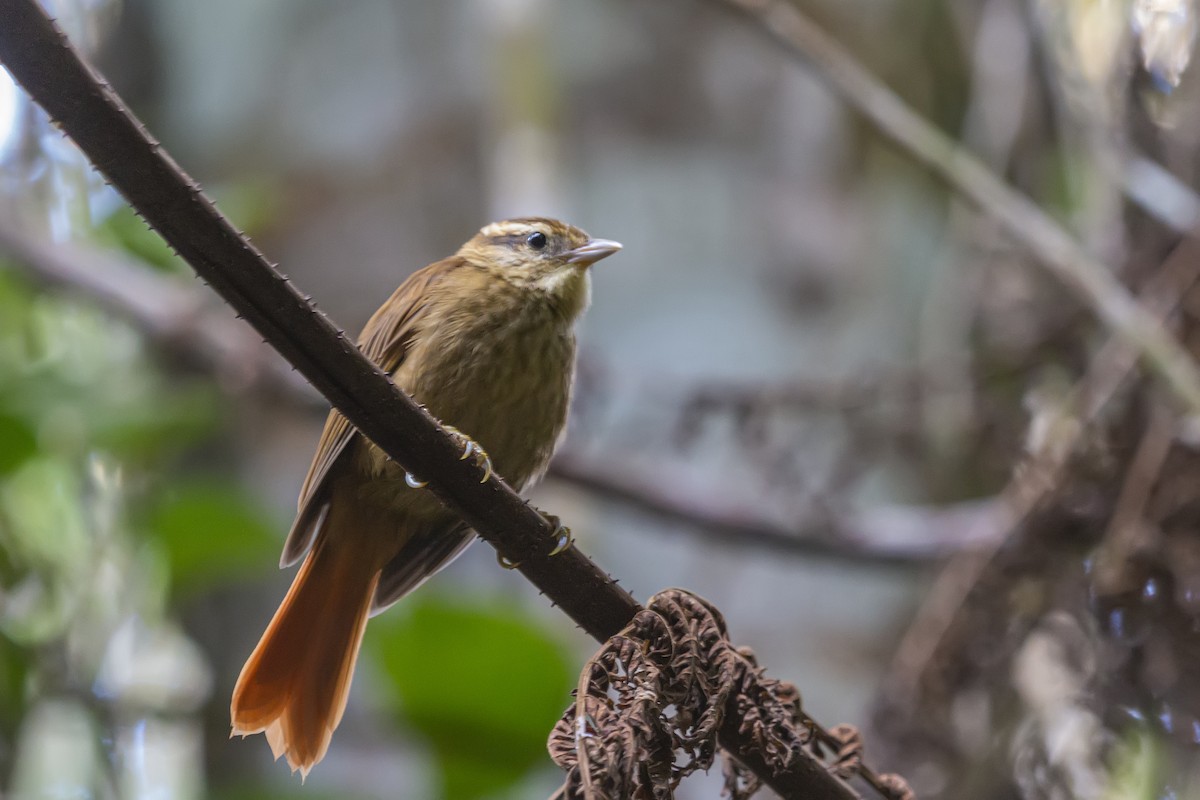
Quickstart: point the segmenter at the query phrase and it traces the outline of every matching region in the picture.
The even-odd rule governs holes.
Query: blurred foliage
[[[34,432],[24,419],[7,413],[0,413],[0,475],[8,475],[37,452],[37,440]]]
[[[1104,800],[1153,800],[1159,797],[1163,778],[1163,745],[1151,732],[1134,728],[1126,732],[1125,736],[1117,745],[1111,758],[1110,782],[1104,793]]]
[[[184,275],[191,274],[190,269],[181,257],[176,255],[161,237],[151,229],[132,208],[122,205],[102,222],[96,229],[96,236],[101,242],[133,254],[145,263],[163,271]]]
[[[128,781],[155,781],[154,774],[136,775],[119,765],[143,759],[177,766],[168,779],[173,797],[192,793],[182,788],[203,780],[187,737],[196,735],[195,723],[185,723],[177,741],[148,740],[135,734],[151,713],[188,714],[208,694],[208,668],[193,646],[168,623],[167,584],[186,590],[238,575],[228,567],[259,560],[275,544],[265,512],[243,493],[208,480],[184,478],[181,455],[220,432],[220,395],[207,377],[169,374],[156,365],[149,346],[138,332],[87,304],[41,293],[0,263],[0,709],[0,783],[21,797],[37,797],[68,790],[129,796]],[[55,765],[77,755],[81,761],[67,774]]]
[[[6,327],[0,330],[0,414],[9,428],[23,432],[12,449],[5,445],[6,461],[16,458],[32,436],[39,452],[72,460],[99,449],[121,460],[140,462],[159,459],[179,451],[214,429],[218,407],[218,393],[206,379],[174,380],[153,368],[138,334],[100,312],[72,301],[40,295],[10,272],[0,272],[0,311],[6,319]],[[35,454],[26,448],[25,457]]]
[[[260,785],[244,785],[224,790],[220,794],[221,800],[287,800],[300,796],[301,792],[296,790],[284,787]],[[311,786],[306,786],[302,791],[303,800],[367,800],[371,795],[351,791],[337,790],[324,790]]]
[[[121,203],[113,212],[98,223],[92,234],[99,242],[124,251],[160,270],[189,277],[193,274],[191,269],[131,207]],[[205,192],[220,208],[222,213],[246,233],[256,232],[267,228],[278,212],[278,192],[269,183],[245,180],[237,183],[223,184]]]
[[[517,784],[533,767],[546,764],[546,739],[567,704],[574,679],[567,649],[541,626],[531,623],[519,607],[482,598],[447,598],[426,593],[413,596],[395,611],[374,621],[369,642],[398,693],[398,712],[428,739],[436,754],[445,797],[465,800],[495,795]]]
[[[13,741],[22,717],[27,677],[29,670],[29,655],[26,650],[4,636],[0,636],[0,740],[7,742]]]
[[[236,485],[210,481],[180,483],[166,489],[152,503],[145,523],[148,530],[165,549],[175,589],[182,593],[192,593],[237,578],[261,575],[263,566],[276,558],[279,545],[279,523],[264,512],[259,503]]]
[[[140,643],[127,652],[113,649],[114,635],[133,614],[141,617],[143,628],[153,631],[164,616],[161,561],[138,545],[124,512],[162,491],[178,453],[217,429],[217,395],[207,380],[170,378],[154,366],[140,335],[88,305],[42,294],[0,264],[0,709],[0,730],[7,745],[0,748],[0,778],[19,796],[39,796],[72,785],[54,765],[68,753],[87,753],[78,773],[94,791],[121,779],[106,774],[104,750],[118,747],[112,710],[96,713],[107,704],[135,703],[138,687],[125,682],[131,696],[100,696],[96,681],[104,663],[130,677],[125,664],[148,656]],[[91,696],[91,702],[55,704],[54,697]]]

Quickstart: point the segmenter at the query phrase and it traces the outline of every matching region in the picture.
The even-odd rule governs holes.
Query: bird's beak
[[[567,252],[567,263],[589,266],[602,259],[614,254],[622,249],[622,245],[616,241],[601,239],[590,239],[587,243]]]

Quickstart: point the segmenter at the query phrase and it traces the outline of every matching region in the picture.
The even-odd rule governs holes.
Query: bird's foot
[[[544,512],[534,507],[535,511],[541,515],[552,528],[551,538],[555,544],[547,555],[552,557],[560,554],[570,548],[573,544],[573,536],[569,527],[562,524],[560,518],[556,515]],[[518,569],[522,563],[513,561],[498,553],[497,558],[499,564],[506,569]]]
[[[551,537],[555,543],[554,547],[547,555],[554,556],[562,553],[573,545],[573,535],[570,528],[562,524],[560,518],[556,515],[545,512],[535,509],[550,525],[552,529]]]
[[[443,425],[443,429],[459,442],[464,447],[460,460],[472,459],[476,465],[482,469],[484,474],[479,483],[486,483],[492,474],[492,464],[489,455],[479,444],[453,426]]]

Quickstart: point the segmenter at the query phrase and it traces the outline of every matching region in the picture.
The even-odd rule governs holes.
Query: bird
[[[591,237],[581,229],[548,217],[520,217],[486,225],[451,256],[413,272],[367,322],[358,340],[359,348],[463,444],[463,456],[499,473],[518,492],[542,477],[564,432],[576,360],[575,324],[590,302],[590,266],[622,249],[618,242]],[[286,595],[239,675],[231,700],[231,736],[264,733],[276,759],[282,756],[303,777],[324,757],[343,714],[368,618],[391,606],[453,560],[476,538],[474,533],[406,471],[332,409],[297,500],[297,513],[282,550],[281,569],[302,563]]]

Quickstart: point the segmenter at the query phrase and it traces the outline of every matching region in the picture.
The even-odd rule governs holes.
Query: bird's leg
[[[463,452],[459,460],[472,458],[477,467],[483,468],[484,474],[479,483],[484,483],[492,476],[492,467],[491,460],[486,451],[476,442],[453,426],[443,425],[443,429],[463,445]]]

